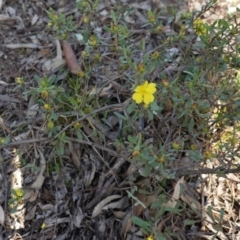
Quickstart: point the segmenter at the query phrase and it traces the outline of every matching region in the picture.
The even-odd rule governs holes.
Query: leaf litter
[[[68,149],[62,159],[58,159],[50,143],[38,142],[28,142],[24,140],[43,138],[41,121],[35,121],[40,112],[38,105],[23,106],[26,116],[30,118],[30,122],[23,121],[20,129],[18,124],[22,119],[19,109],[21,102],[17,96],[14,79],[20,76],[24,76],[30,88],[34,86],[33,75],[43,76],[42,70],[45,74],[61,71],[66,63],[71,73],[78,74],[81,70],[77,57],[77,51],[65,42],[62,43],[62,50],[59,42],[46,30],[47,16],[45,12],[46,8],[53,7],[69,16],[78,10],[71,8],[75,2],[60,1],[58,4],[53,1],[39,2],[25,2],[26,8],[30,10],[25,14],[18,1],[11,1],[4,3],[0,0],[0,6],[4,14],[0,13],[0,20],[4,38],[1,42],[1,86],[0,102],[9,102],[9,106],[1,105],[1,113],[5,112],[1,118],[1,133],[4,137],[9,130],[13,136],[12,141],[17,142],[18,146],[1,148],[1,171],[0,222],[2,229],[0,237],[4,239],[15,239],[19,238],[30,239],[144,239],[143,234],[139,231],[139,227],[132,222],[132,216],[142,216],[146,219],[150,219],[154,214],[154,204],[159,193],[150,194],[146,193],[149,185],[156,181],[155,176],[151,175],[147,180],[142,181],[138,167],[134,164],[128,162],[128,154],[124,146],[116,145],[115,149],[111,149],[112,141],[116,139],[118,129],[110,136],[110,130],[114,129],[119,119],[113,124],[109,122],[112,116],[104,119],[108,126],[97,119],[88,118],[85,123],[88,146],[84,142],[68,139]],[[223,177],[210,174],[202,174],[196,177],[169,179],[164,191],[168,192],[169,200],[163,199],[162,208],[166,214],[158,218],[155,223],[160,232],[164,232],[166,228],[170,228],[173,233],[182,233],[181,239],[199,239],[208,238],[215,235],[219,239],[239,239],[239,199],[240,183],[239,174],[227,174]],[[101,86],[96,82],[93,87],[89,89],[90,94],[99,98],[111,96],[116,92],[124,90],[121,84],[116,81],[124,76],[118,73],[111,59],[106,57],[106,63],[109,67],[93,74],[107,79],[106,86]],[[131,30],[133,34],[140,35],[144,32],[139,28],[138,21],[147,23],[147,16],[143,11],[150,10],[156,5],[161,9],[167,10],[168,1],[143,2],[128,3],[134,10],[134,14],[125,17],[126,22],[136,28]],[[162,71],[171,78],[181,72],[183,66],[178,66],[181,58],[177,58]],[[12,196],[15,202],[19,200],[14,212],[10,212],[8,201],[10,197],[10,189],[22,189],[24,193],[23,199]],[[109,10],[111,3],[99,3],[100,14],[99,20],[102,24],[110,18]],[[171,61],[183,50],[179,47],[174,47],[166,51],[166,61]],[[186,157],[177,163],[177,168],[185,168],[190,164]],[[132,189],[133,182],[146,192],[132,192],[128,197],[127,192]],[[181,215],[171,213],[168,209],[173,209],[179,204],[183,205]],[[94,136],[93,129],[99,128],[104,133],[101,140]],[[221,163],[217,160],[205,164],[212,170]],[[51,160],[56,163],[60,160],[65,163],[57,170],[57,163],[54,168],[50,165]],[[170,33],[173,31],[167,23],[163,30]],[[183,230],[182,222],[190,223],[190,227]],[[154,43],[150,41],[149,46],[149,51],[154,51]],[[99,37],[106,37],[103,32],[100,26]],[[180,1],[179,8],[186,7],[184,1]],[[162,19],[167,20],[166,12],[162,11]],[[200,7],[195,3],[191,3],[190,8]],[[16,128],[13,132],[11,127],[14,120]],[[169,235],[167,239],[177,239]],[[225,232],[220,228],[225,225]],[[227,3],[220,1],[221,6]],[[17,8],[21,9],[17,16]],[[102,142],[104,146],[97,148]],[[141,41],[136,37],[136,43]],[[103,149],[108,146],[108,152]],[[130,180],[132,175],[136,180]],[[151,40],[145,36],[146,41]],[[111,156],[110,151],[115,152]]]

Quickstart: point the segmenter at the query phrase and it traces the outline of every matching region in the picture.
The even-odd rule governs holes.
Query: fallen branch
[[[177,177],[193,175],[210,174],[214,174],[223,175],[231,173],[240,173],[240,166],[235,167],[237,168],[232,168],[226,169],[223,167],[219,167],[214,169],[206,168],[196,170],[188,169],[176,169],[175,172],[175,176]]]

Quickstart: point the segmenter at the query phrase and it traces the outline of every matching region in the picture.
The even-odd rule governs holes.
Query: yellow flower
[[[168,87],[169,85],[170,84],[168,80],[163,79],[162,81],[162,85],[165,87]]]
[[[180,150],[181,149],[181,145],[177,142],[174,142],[171,144],[173,149],[176,150]]]
[[[154,240],[153,234],[152,236],[151,234],[148,238],[147,236],[147,240]]]
[[[54,126],[54,122],[53,121],[49,121],[47,124],[47,126],[49,130],[53,129]]]
[[[100,53],[97,53],[94,57],[94,58],[98,63],[100,61],[101,57]]]
[[[83,20],[85,24],[89,23],[90,20],[88,16],[84,16]]]
[[[139,63],[137,67],[138,71],[141,73],[143,73],[145,71],[145,67],[143,63]]]
[[[140,156],[140,152],[138,150],[134,150],[132,153],[132,157],[136,157]]]
[[[206,35],[207,31],[207,30],[203,23],[202,19],[196,19],[193,23],[193,27],[197,35]]]
[[[136,91],[135,92],[132,97],[133,100],[138,104],[142,103],[142,102],[146,105],[154,101],[154,95],[153,95],[156,91],[156,84],[154,83],[148,83],[148,81],[145,81],[145,83],[136,87],[134,91]]]
[[[85,75],[83,71],[80,71],[78,74],[79,77],[83,78]]]
[[[52,22],[48,22],[47,25],[47,27],[52,27],[53,23],[52,25]]]
[[[150,23],[154,23],[156,21],[156,17],[155,17],[153,12],[149,11],[148,14],[148,19]]]
[[[156,51],[151,55],[153,56],[151,56],[153,60],[155,60],[159,58],[160,53],[157,51]]]
[[[49,111],[51,108],[50,104],[44,104],[44,107],[46,111]]]
[[[162,155],[157,158],[157,162],[161,163],[165,163],[166,161],[166,157],[163,155]]]
[[[21,84],[25,83],[24,82],[24,79],[22,77],[18,77],[15,79],[16,83]]]
[[[213,158],[214,155],[211,151],[207,150],[207,152],[206,150],[204,155],[206,159],[209,159]]]
[[[149,19],[148,17],[149,22],[154,23],[156,20],[155,16],[149,16]]]
[[[85,58],[89,56],[89,55],[86,51],[82,51],[81,54],[82,57]]]
[[[58,19],[58,15],[54,14],[53,13],[50,17],[52,20],[57,21]]]
[[[90,35],[89,41],[89,45],[93,46],[94,47],[98,46],[97,45],[97,40],[95,36],[93,34],[91,37]]]
[[[118,25],[115,25],[112,21],[111,23],[111,31],[115,34],[117,34],[119,30]]]
[[[78,129],[80,127],[80,123],[78,122],[76,123],[72,126],[76,129]]]
[[[197,145],[195,144],[191,144],[190,147],[190,149],[194,151],[197,150]]]
[[[157,34],[162,32],[162,25],[159,25],[154,29],[154,33]]]
[[[45,229],[46,227],[46,223],[43,222],[41,226],[41,229]]]
[[[47,90],[43,90],[41,93],[41,97],[44,99],[47,99],[49,96],[49,92]]]
[[[21,189],[14,189],[15,191],[16,196],[19,197],[23,197],[23,190]]]

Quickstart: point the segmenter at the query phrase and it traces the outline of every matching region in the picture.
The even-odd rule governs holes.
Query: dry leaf
[[[3,209],[0,204],[0,224],[3,225],[5,220],[5,217]]]
[[[62,52],[59,40],[56,40],[57,51],[57,55],[56,58],[49,60],[48,60],[43,64],[42,68],[44,72],[47,72],[54,71],[60,67],[65,64],[65,60],[62,57]]]
[[[93,161],[92,163],[91,161],[92,167],[91,171],[87,171],[84,176],[84,183],[85,187],[89,187],[91,185],[92,181],[94,178],[96,171],[96,167]]]
[[[29,201],[27,202],[32,202],[36,200],[39,193],[40,192],[36,190],[31,188],[24,188],[23,187],[24,195],[23,199]]]
[[[6,44],[5,47],[12,49],[25,48],[40,49],[43,47],[41,46],[36,44],[30,43],[26,44],[22,43],[23,44]]]
[[[40,158],[41,170],[37,178],[33,184],[32,183],[31,188],[33,188],[38,190],[42,187],[43,181],[44,183],[45,177],[43,176],[43,172],[45,171],[46,166],[46,162],[44,157],[41,151],[39,150],[38,149],[40,156]]]
[[[196,198],[189,193],[188,192],[188,187],[186,183],[183,183],[182,188],[183,186],[183,191],[181,195],[181,199],[185,202],[190,206],[191,206],[192,209],[199,211],[201,211],[201,205]]]
[[[103,207],[103,210],[114,209],[121,209],[122,207],[126,208],[128,206],[127,201],[128,201],[128,197],[126,196],[124,197],[119,200],[115,202],[113,202]]]
[[[25,220],[32,220],[35,216],[35,214],[37,206],[36,203],[25,216]]]
[[[112,211],[115,217],[120,219],[125,218],[123,217],[127,214],[125,212],[121,211]]]
[[[69,152],[70,150],[72,160],[74,164],[77,168],[80,168],[80,160],[76,152],[73,148],[72,142],[69,141],[68,143],[69,147]]]
[[[132,218],[132,212],[130,211],[124,218],[122,222],[121,235],[125,236],[122,238],[125,239],[128,231],[131,229],[132,225],[132,221],[131,216]]]
[[[51,217],[46,219],[45,219],[44,223],[46,224],[46,228],[50,227],[55,226],[62,223],[70,223],[70,217],[57,218],[57,220],[55,217]]]
[[[79,73],[81,70],[81,68],[78,62],[74,52],[73,51],[73,50],[70,44],[65,41],[62,42],[64,56],[68,67],[69,67],[71,73],[74,74],[79,74]]]
[[[148,195],[136,192],[138,193],[134,194],[134,195],[139,201],[143,203],[145,207],[149,207],[152,203],[156,201],[156,197],[155,194],[151,195]],[[143,206],[140,204],[138,204],[133,207],[133,215],[135,216],[139,216],[143,210]]]
[[[176,206],[177,202],[176,200],[178,200],[180,196],[181,192],[181,183],[182,185],[185,181],[184,182],[184,177],[183,177],[179,180],[178,180],[177,184],[175,186],[174,191],[172,196],[172,200],[171,198],[166,204],[163,204],[167,207],[175,208],[174,207]]]
[[[35,14],[32,19],[31,24],[32,26],[36,24],[39,18],[40,17],[36,14]]]
[[[31,188],[33,188],[39,190],[42,186],[43,183],[45,179],[44,175],[43,177],[42,174],[39,174],[36,180],[31,186]]]
[[[28,106],[28,110],[26,112],[27,117],[30,117],[28,118],[35,116],[39,113],[40,108],[38,104],[33,104],[35,105]]]
[[[73,222],[75,226],[75,227],[80,228],[81,223],[84,217],[83,213],[80,207],[78,207],[73,217]]]
[[[22,133],[17,136],[13,138],[13,141],[17,141],[26,140],[28,137],[30,133],[30,129],[29,131]]]
[[[108,95],[109,95],[109,91],[112,87],[112,84],[109,84],[109,86],[104,88],[100,87],[98,88],[94,87],[89,94],[90,96],[93,95],[97,94],[98,96],[102,97]]]
[[[52,211],[54,209],[54,205],[52,204],[48,204],[42,205],[40,202],[38,205],[41,209],[43,211]]]
[[[20,99],[13,97],[12,97],[8,95],[6,95],[0,94],[0,100],[2,101],[9,102],[13,102],[20,103],[21,102]]]
[[[114,195],[110,196],[104,199],[100,202],[97,204],[92,213],[92,218],[93,218],[99,215],[102,211],[104,206],[108,204],[109,202],[113,200],[121,197],[121,195]]]
[[[159,223],[157,227],[157,230],[160,232],[162,232],[165,226],[166,226],[166,222],[173,216],[170,215],[161,221]]]

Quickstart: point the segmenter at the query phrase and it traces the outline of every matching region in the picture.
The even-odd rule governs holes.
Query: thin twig
[[[224,175],[230,173],[240,173],[240,166],[236,167],[238,168],[233,168],[225,169],[222,167],[217,168],[213,169],[209,168],[205,168],[197,170],[185,169],[176,169],[175,172],[175,176],[177,177],[193,175],[208,174],[215,174]]]
[[[111,155],[115,157],[120,157],[124,158],[125,157],[115,151],[112,150],[99,144],[92,142],[84,140],[80,140],[75,138],[71,138],[67,137],[67,140],[74,142],[81,143],[79,144],[84,144],[95,147],[96,148],[100,149],[107,152]]]
[[[86,119],[90,116],[95,114],[98,113],[102,112],[106,110],[112,110],[110,111],[114,110],[121,109],[125,107],[126,107],[127,104],[123,103],[121,104],[115,104],[103,107],[93,111],[90,113],[85,115],[68,125],[64,128],[55,136],[54,136],[53,140],[60,136],[60,135],[75,124]]]
[[[0,149],[6,148],[9,147],[18,146],[20,145],[33,143],[40,142],[50,141],[52,139],[48,138],[40,138],[38,139],[32,139],[24,140],[14,141],[10,143],[6,144],[0,145]]]

